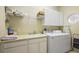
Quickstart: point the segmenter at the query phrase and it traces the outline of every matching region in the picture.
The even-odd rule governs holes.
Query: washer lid
[[[65,35],[69,35],[69,33],[44,33],[48,36],[58,36]]]

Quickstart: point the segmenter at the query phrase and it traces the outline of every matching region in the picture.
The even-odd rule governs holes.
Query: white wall
[[[4,36],[5,34],[5,10],[3,6],[0,6],[0,36]]]
[[[26,14],[26,16],[23,17],[22,19],[21,17],[10,17],[9,21],[10,20],[10,24],[18,34],[28,34],[28,33],[32,33],[35,31],[38,33],[42,32],[43,29],[43,25],[42,25],[43,24],[43,20],[38,20],[38,19],[36,19],[36,15],[38,11],[42,10],[43,11],[44,8],[52,8],[52,9],[56,9],[56,7],[46,7],[46,6],[43,6],[41,7],[41,6],[9,6],[9,8],[13,9],[13,10],[18,10],[18,11],[21,11],[22,13]],[[33,17],[28,17],[28,15]],[[29,14],[27,15],[27,14]]]
[[[38,33],[42,31],[42,21],[41,20],[37,20],[36,18],[36,14],[39,10],[43,10],[42,7],[38,6],[40,7],[37,7],[33,6],[35,7],[27,6],[11,6],[8,8],[14,9],[12,10],[17,10],[25,14],[27,16],[21,17],[11,17],[9,18],[10,22],[10,24],[18,34],[24,34],[33,33],[35,31]]]
[[[79,6],[62,6],[61,8],[60,6],[60,11],[63,12],[64,16],[64,26],[65,24],[64,30],[67,31],[68,31],[68,27],[65,26],[68,25],[68,17],[73,14],[78,13],[79,13]],[[73,35],[74,33],[79,34],[79,22],[78,22],[75,24],[71,25],[71,28]]]

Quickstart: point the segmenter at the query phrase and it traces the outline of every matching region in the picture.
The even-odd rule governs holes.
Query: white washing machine
[[[60,53],[69,52],[67,51],[71,50],[71,39],[69,33],[46,33],[47,36],[48,34],[48,53]]]

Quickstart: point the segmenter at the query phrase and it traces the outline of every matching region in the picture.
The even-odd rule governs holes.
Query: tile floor
[[[68,53],[79,53],[79,49],[74,48],[73,50]]]

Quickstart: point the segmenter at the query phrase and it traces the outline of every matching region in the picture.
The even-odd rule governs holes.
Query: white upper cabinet
[[[63,14],[54,10],[50,9],[45,9],[45,14],[44,25],[55,26],[63,26]]]
[[[59,15],[59,23],[60,21],[59,26],[63,26],[64,25],[64,21],[63,17],[64,19],[63,13],[60,12]]]

